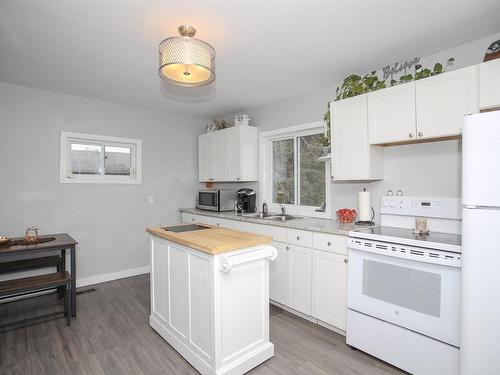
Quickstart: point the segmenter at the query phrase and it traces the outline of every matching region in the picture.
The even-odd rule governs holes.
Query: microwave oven
[[[234,210],[235,195],[235,191],[225,190],[218,190],[214,189],[212,190],[200,190],[198,194],[197,203],[197,208],[204,210],[208,210],[220,212],[223,211],[230,211]]]

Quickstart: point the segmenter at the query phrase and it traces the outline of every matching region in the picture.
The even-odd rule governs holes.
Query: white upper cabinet
[[[223,130],[215,132],[210,135],[213,137],[214,151],[213,165],[214,175],[212,176],[215,181],[231,181],[231,152],[230,135],[228,129]]]
[[[479,74],[480,90],[479,94],[480,102],[480,109],[487,109],[500,107],[500,59],[496,59],[485,63],[479,64]]]
[[[462,134],[463,118],[467,113],[478,113],[477,71],[477,66],[471,66],[466,68],[444,73],[439,75],[416,81],[416,97],[417,139],[423,139],[445,137],[458,135]]]
[[[258,164],[259,160],[258,149],[258,128],[251,126],[237,126],[228,129],[229,133],[230,153],[230,164],[231,176],[230,181],[257,181],[259,174]]]
[[[406,141],[416,138],[415,96],[415,81],[409,83],[395,86],[368,93],[368,112],[369,140],[370,144],[381,144]]]
[[[212,181],[215,175],[214,166],[214,137],[210,134],[203,134],[198,136],[198,161],[199,177],[199,181]]]
[[[198,155],[199,177],[199,182],[216,181],[222,182],[243,181],[258,181],[258,128],[249,126],[237,126],[210,133],[199,135],[198,142]]]
[[[366,94],[330,103],[332,159],[332,176],[334,181],[376,180],[382,178],[383,164],[383,151],[376,147],[371,147],[369,144],[368,133],[367,96]]]

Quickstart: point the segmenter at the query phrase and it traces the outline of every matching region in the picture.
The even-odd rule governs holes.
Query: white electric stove
[[[381,216],[381,226],[349,232],[348,299],[348,312],[346,338],[348,344],[414,374],[438,375],[457,374],[459,363],[459,343],[461,240],[460,199],[442,198],[387,196],[382,199]],[[427,217],[429,234],[421,235],[413,233],[416,217]]]

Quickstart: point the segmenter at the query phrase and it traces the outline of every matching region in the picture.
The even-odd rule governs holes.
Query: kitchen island
[[[150,227],[146,229],[151,235],[151,306],[150,325],[177,351],[202,374],[243,374],[270,358],[274,355],[274,346],[269,340],[269,260],[274,260],[277,255],[276,249],[270,245],[273,237],[197,224],[187,224],[168,227]]]

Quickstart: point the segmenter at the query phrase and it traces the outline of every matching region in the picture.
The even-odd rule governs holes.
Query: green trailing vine
[[[362,77],[353,73],[344,79],[341,86],[336,88],[335,101],[352,97],[374,91],[386,88],[387,87],[386,80],[380,80],[375,71],[373,71]],[[415,74],[407,74],[400,76],[398,80],[391,79],[389,86],[393,86],[410,82],[415,80],[419,80],[443,73],[445,70],[441,63],[436,63],[432,69],[424,68],[420,65],[415,65]],[[326,130],[324,135],[325,141],[325,146],[330,145],[330,134],[331,130],[330,115],[330,110],[328,109],[323,118]],[[455,59],[451,56],[447,61],[446,66],[448,68],[453,66]]]

